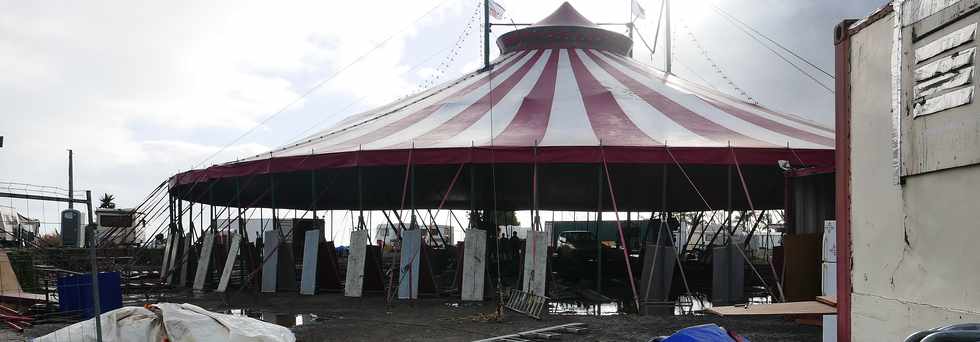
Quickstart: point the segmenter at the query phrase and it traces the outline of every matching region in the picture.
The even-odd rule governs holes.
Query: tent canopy
[[[317,208],[398,208],[402,203],[407,165],[417,168],[413,180],[416,205],[434,207],[446,196],[446,206],[468,208],[468,190],[477,198],[479,185],[465,183],[493,173],[497,203],[516,208],[529,208],[533,168],[539,167],[539,205],[556,208],[595,208],[598,163],[609,162],[624,184],[660,183],[649,178],[664,171],[664,165],[674,165],[667,177],[679,177],[678,163],[702,175],[703,192],[717,192],[716,186],[738,182],[729,170],[737,161],[759,195],[761,206],[782,206],[782,180],[776,162],[786,159],[796,166],[833,166],[834,129],[803,118],[761,107],[649,67],[627,57],[633,43],[627,36],[597,27],[567,3],[535,25],[503,34],[498,40],[502,55],[486,70],[477,71],[423,92],[343,120],[335,126],[262,155],[204,169],[185,172],[172,178],[171,192],[188,200],[234,204],[239,188],[243,207],[253,201],[261,206],[272,206],[271,200],[257,197],[276,181],[278,207]],[[676,190],[691,198],[674,202],[677,208],[704,207],[684,178],[679,178]],[[647,208],[660,200],[625,202],[626,207]],[[352,177],[324,192],[323,184],[336,177]],[[459,192],[444,196],[453,177],[464,183],[453,188]],[[628,198],[629,186],[616,194]],[[228,190],[213,194],[215,188]]]

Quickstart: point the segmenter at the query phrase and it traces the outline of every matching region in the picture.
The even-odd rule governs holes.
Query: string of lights
[[[452,66],[456,59],[464,48],[464,44],[472,35],[473,29],[477,26],[480,19],[481,9],[480,2],[475,1],[476,5],[463,30],[457,38],[451,49],[450,53],[446,55],[444,59],[434,68],[434,72],[425,80],[416,87],[416,92],[421,91],[430,87],[437,83],[447,73],[448,69]],[[481,48],[482,51],[482,43]]]
[[[682,21],[682,27],[694,46],[711,66],[715,72],[717,74],[731,87],[740,95],[752,104],[758,104],[757,100],[748,94],[745,90],[740,87],[725,73],[717,62],[710,56],[705,48],[701,44],[687,24]]]

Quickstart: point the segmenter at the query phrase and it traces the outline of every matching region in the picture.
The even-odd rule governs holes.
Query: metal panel
[[[641,274],[640,288],[642,292],[639,295],[643,301],[668,301],[673,278],[673,273],[676,263],[676,252],[673,247],[663,246],[659,246],[654,243],[649,243],[645,245],[644,262]]]
[[[907,24],[911,24],[923,19],[940,11],[960,1],[961,0],[907,0],[902,3],[902,21]]]
[[[545,297],[547,272],[548,244],[548,239],[544,231],[530,231],[526,240],[525,247],[525,254],[523,280],[523,291],[535,295]]]
[[[350,252],[348,256],[348,263],[346,272],[345,291],[345,296],[350,297],[361,297],[364,279],[365,263],[368,235],[368,230],[357,230],[351,233],[351,237]]]
[[[945,15],[949,20],[928,34],[921,34],[914,42],[910,34],[902,34],[902,51],[909,56],[925,57],[937,51],[943,50],[921,62],[915,63],[919,58],[908,57],[902,63],[903,74],[900,94],[902,98],[900,131],[901,176],[910,176],[980,163],[980,108],[980,104],[973,100],[976,94],[973,77],[977,42],[973,38],[980,15],[975,11],[967,15],[963,13],[956,17]],[[907,26],[904,31],[908,32],[913,29]]]
[[[319,243],[321,232],[319,229],[306,231],[304,239],[303,261],[302,276],[301,281],[300,294],[307,295],[315,295],[317,287],[317,279],[319,247]]]
[[[927,98],[966,84],[972,81],[974,67],[970,66],[953,72],[947,73],[929,80],[916,84],[913,96],[916,102],[923,101]]]
[[[962,67],[973,64],[975,52],[975,48],[960,50],[956,51],[949,55],[921,66],[916,67],[913,74],[914,80],[918,82],[926,80],[930,78],[938,76],[956,69]]]
[[[973,40],[976,32],[977,24],[975,23],[959,29],[927,44],[921,46],[915,49],[916,64],[922,62],[932,57]]]
[[[218,285],[217,292],[225,292],[226,290],[238,256],[241,244],[242,237],[240,234],[232,233],[231,244],[230,242],[229,249]]]
[[[198,290],[203,290],[205,282],[210,274],[210,267],[211,255],[214,243],[214,233],[209,231],[205,235],[204,237],[200,255],[198,259],[197,269],[195,275],[193,289]]]
[[[402,243],[400,264],[398,298],[401,299],[416,299],[418,295],[419,280],[420,276],[419,272],[421,241],[421,230],[416,229],[414,230],[407,230],[402,232]]]
[[[167,238],[167,242],[164,251],[161,268],[160,277],[161,280],[164,280],[167,273],[170,262],[170,256],[173,251],[174,247],[174,240],[175,234],[171,231]]]
[[[166,280],[169,285],[174,285],[177,278],[178,262],[184,259],[181,255],[185,254],[187,250],[182,248],[184,238],[181,233],[178,232],[174,234],[174,245],[172,249],[171,253],[169,257],[169,266],[167,270],[169,274]]]
[[[280,245],[280,240],[279,231],[275,230],[271,230],[264,233],[263,244],[263,252],[262,277],[261,292],[266,293],[275,293],[277,288],[278,256],[279,251],[277,247]]]
[[[461,300],[466,301],[480,301],[484,300],[484,293],[486,245],[486,232],[481,230],[469,230],[465,235],[463,269],[461,292]]]
[[[186,286],[188,278],[189,268],[189,260],[192,256],[193,240],[189,234],[184,240],[184,244],[183,251],[181,254],[181,264],[179,272],[179,282],[177,286],[181,287]]]
[[[744,260],[734,244],[730,244],[726,246],[713,249],[713,253],[712,266],[713,270],[712,285],[712,302],[716,305],[726,303],[740,302],[744,296]]]

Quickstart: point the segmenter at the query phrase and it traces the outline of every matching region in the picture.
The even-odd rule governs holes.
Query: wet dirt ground
[[[710,315],[693,316],[616,314],[607,316],[550,314],[537,321],[515,312],[505,311],[502,320],[493,320],[496,307],[492,302],[462,304],[449,298],[435,297],[409,301],[395,300],[389,308],[381,294],[359,298],[347,298],[337,292],[318,295],[234,293],[229,295],[214,293],[199,295],[182,292],[169,294],[160,300],[164,302],[191,303],[213,311],[246,315],[291,327],[299,341],[467,341],[520,332],[568,323],[585,323],[590,331],[583,335],[563,335],[562,341],[646,341],[655,336],[668,335],[682,328],[699,324],[714,323],[736,332],[755,342],[778,341],[820,341],[820,328],[802,325],[779,317],[767,318],[727,318]],[[65,325],[45,324],[30,329],[23,334],[15,334],[8,330],[0,330],[0,341],[16,341],[44,335]]]

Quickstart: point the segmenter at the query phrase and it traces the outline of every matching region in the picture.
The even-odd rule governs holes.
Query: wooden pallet
[[[506,301],[504,307],[536,319],[541,319],[542,311],[546,309],[548,298],[546,297],[539,296],[512,288]]]

